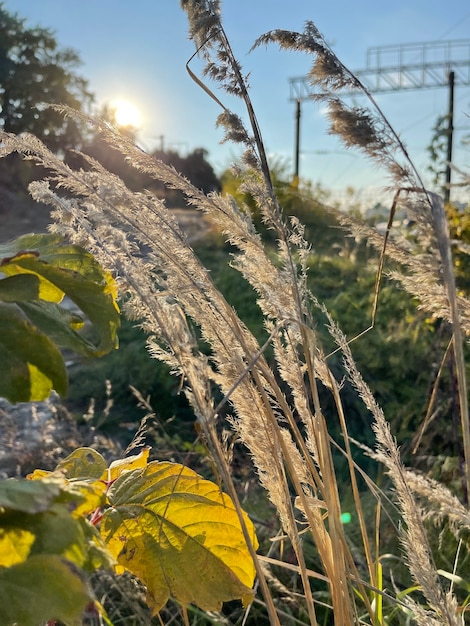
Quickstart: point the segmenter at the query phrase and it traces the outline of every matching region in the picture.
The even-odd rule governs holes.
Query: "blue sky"
[[[83,62],[80,72],[88,81],[98,106],[119,97],[132,101],[142,112],[140,142],[147,149],[158,147],[163,134],[165,145],[185,152],[204,146],[209,152],[209,159],[218,172],[228,167],[238,154],[236,149],[226,144],[220,146],[221,132],[214,127],[219,108],[189,77],[184,66],[195,49],[188,39],[186,17],[177,0],[79,0],[4,0],[5,8],[27,19],[28,26],[40,25],[54,30],[60,45],[75,48]],[[310,0],[225,0],[222,4],[225,28],[245,72],[250,72],[251,93],[268,152],[293,167],[294,137],[294,104],[289,101],[289,77],[305,74],[310,65],[309,57],[279,51],[273,47],[248,53],[258,35],[274,28],[301,30],[306,20],[313,20],[344,63],[352,69],[364,68],[367,47],[437,40],[470,38],[470,6],[467,0],[395,0],[314,2]],[[336,190],[349,186],[373,188],[388,184],[383,173],[373,168],[356,153],[344,150],[337,139],[327,134],[328,126],[321,106],[311,102],[303,104],[300,176]],[[407,145],[418,167],[424,170],[427,163],[426,150],[437,115],[447,113],[448,90],[440,88],[378,96],[379,103]],[[470,88],[456,86],[456,128],[470,126]],[[469,162],[469,150],[464,151],[457,146],[464,132],[456,130],[456,161],[461,165]],[[241,113],[238,103],[221,94],[226,105]],[[191,67],[197,72],[200,66],[196,61]]]

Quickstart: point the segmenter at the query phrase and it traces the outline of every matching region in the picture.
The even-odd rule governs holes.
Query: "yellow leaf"
[[[28,362],[27,367],[29,372],[30,388],[31,398],[47,398],[54,386],[53,381],[37,367],[32,363]]]
[[[62,290],[37,272],[28,269],[21,266],[21,261],[36,260],[37,254],[30,252],[16,255],[14,262],[7,264],[2,264],[2,272],[8,276],[23,274],[28,274],[33,275],[39,278],[39,298],[46,301],[60,303],[63,299],[65,294]]]
[[[111,463],[108,469],[102,475],[101,479],[109,483],[115,481],[122,473],[137,469],[144,468],[147,464],[150,448],[146,446],[139,454],[127,457],[126,458],[117,460]]]
[[[81,481],[73,480],[69,482],[68,491],[71,495],[76,497],[77,506],[71,512],[73,518],[86,517],[104,504],[105,500],[106,485],[102,481],[94,480],[83,480]]]
[[[35,535],[31,532],[27,530],[18,528],[0,528],[0,566],[9,567],[24,562],[29,555],[31,547],[35,540]]]
[[[102,480],[93,478],[85,479],[79,479],[73,478],[69,480],[64,474],[68,468],[73,477],[73,470],[76,470],[79,476],[81,468],[79,462],[83,459],[83,455],[89,450],[86,448],[79,448],[57,466],[56,470],[52,472],[37,469],[33,472],[27,475],[28,480],[38,480],[47,479],[51,477],[60,483],[65,497],[70,498],[69,510],[72,516],[76,519],[87,516],[104,504],[107,485]],[[93,466],[90,462],[90,473],[92,474],[98,465]]]
[[[26,477],[27,479],[32,480],[39,480],[46,477],[51,475],[53,473],[52,472],[44,470],[39,469],[35,469],[32,473],[29,473]]]
[[[147,587],[149,606],[154,613],[158,612],[171,596],[184,604],[194,603],[204,610],[219,610],[223,602],[241,598],[245,603],[251,600],[255,571],[254,564],[246,544],[240,521],[232,501],[218,486],[181,465],[163,462],[151,462],[142,470],[135,470],[121,475],[108,491],[108,497],[111,507],[104,513],[101,525],[101,534],[108,548],[121,567],[137,575]],[[255,550],[257,546],[254,526],[245,514],[244,520]]]

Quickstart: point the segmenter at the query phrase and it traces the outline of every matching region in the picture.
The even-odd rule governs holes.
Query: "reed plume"
[[[151,157],[109,125],[61,106],[57,109],[92,125],[94,132],[125,157],[130,166],[183,193],[188,205],[204,214],[206,220],[225,237],[235,251],[232,264],[255,290],[269,338],[262,346],[223,297],[164,202],[148,192],[134,193],[98,162],[83,154],[84,168],[72,169],[31,135],[2,135],[2,154],[17,151],[49,170],[48,179],[31,185],[32,197],[53,207],[51,229],[88,248],[116,276],[127,315],[138,322],[148,334],[149,355],[168,364],[179,378],[224,484],[241,512],[239,497],[220,436],[222,408],[229,407],[227,421],[249,453],[254,472],[276,510],[282,531],[291,544],[302,585],[301,600],[307,623],[316,624],[319,601],[312,580],[327,591],[334,625],[385,624],[378,599],[391,595],[381,588],[379,547],[365,517],[358,476],[362,475],[354,460],[342,398],[342,379],[334,376],[316,330],[313,313],[320,306],[344,360],[344,372],[372,415],[377,448],[375,453],[391,479],[402,526],[399,535],[406,563],[425,600],[395,599],[396,605],[412,613],[418,624],[462,624],[456,597],[442,586],[426,534],[423,514],[415,493],[428,498],[440,515],[449,517],[457,533],[468,526],[468,509],[448,492],[406,470],[387,421],[355,364],[348,340],[307,287],[307,269],[310,247],[299,219],[286,217],[277,198],[258,122],[251,102],[248,85],[223,28],[219,1],[183,0],[196,50],[205,60],[205,80],[212,80],[245,103],[247,124],[218,100],[223,109],[217,123],[225,128],[226,139],[244,144],[245,152],[238,171],[244,189],[254,198],[264,222],[276,234],[276,251],[268,250],[248,210],[229,196],[202,193],[170,166]],[[276,30],[261,37],[255,45],[275,44],[316,55],[310,76],[330,108],[331,131],[340,135],[347,147],[357,147],[385,167],[416,225],[415,238],[387,237],[386,254],[398,267],[392,276],[418,299],[422,307],[450,322],[455,352],[462,360],[460,330],[470,331],[469,301],[456,295],[449,270],[448,239],[440,227],[443,212],[438,199],[425,189],[405,147],[371,98],[372,109],[346,107],[338,95],[343,88],[365,89],[333,53],[314,24],[309,22],[302,34]],[[343,529],[339,481],[333,449],[347,459],[349,483],[360,527],[360,544],[353,549]],[[268,569],[272,560],[259,558],[251,547],[270,624],[286,623],[273,596],[274,574]],[[341,216],[342,223],[354,234],[384,252],[384,236],[350,216]],[[304,549],[305,530],[316,548],[322,571],[312,575]],[[468,466],[470,458],[464,375],[461,371],[462,426]],[[334,409],[328,415],[320,402],[319,384],[329,391]],[[330,422],[340,423],[342,443],[331,440]],[[198,348],[200,337],[210,348],[209,355]],[[267,361],[266,345],[272,348],[274,364]],[[368,479],[375,497],[382,498],[380,490]]]

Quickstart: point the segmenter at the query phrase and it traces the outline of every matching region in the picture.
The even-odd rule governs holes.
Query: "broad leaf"
[[[117,293],[116,286],[109,272],[104,271],[91,254],[79,247],[67,243],[61,236],[52,234],[26,235],[0,246],[0,271],[9,276],[24,274],[34,275],[39,281],[39,298],[46,301],[60,303],[66,294],[90,320],[98,336],[98,344],[95,348],[95,354],[104,354],[117,346],[117,330],[120,318],[116,301]]]
[[[121,567],[137,575],[147,587],[149,608],[155,613],[172,597],[184,604],[193,603],[205,610],[218,610],[224,601],[240,598],[246,603],[251,600],[255,569],[245,541],[238,515],[230,498],[213,483],[204,479],[191,470],[181,465],[163,462],[150,462],[145,469],[130,471],[120,476],[107,492],[111,507],[104,514],[101,525],[101,535]],[[246,515],[245,521],[255,548],[257,544],[253,525]]]
[[[17,527],[25,527],[35,535],[35,540],[31,550],[31,555],[52,554],[62,556],[79,567],[83,566],[87,559],[87,540],[84,534],[84,529],[80,522],[69,514],[66,506],[56,506],[49,511],[40,514],[30,515],[24,515],[23,519],[11,520],[12,525],[16,522]]]
[[[88,540],[86,527],[71,514],[86,499],[80,490],[72,490],[63,477],[52,475],[40,481],[12,480],[1,481],[0,486],[4,483],[9,483],[10,488],[3,499],[6,503],[0,509],[0,529],[5,533],[4,537],[5,541],[14,536],[16,531],[25,531],[34,535],[34,540],[30,545],[30,551],[26,554],[55,554],[63,556],[80,567],[87,561]],[[42,492],[44,503],[42,507],[37,506],[37,498]],[[27,541],[26,535],[22,540]]]
[[[38,480],[8,479],[0,482],[0,565],[8,566],[21,562],[30,556],[41,554],[55,554],[65,558],[79,567],[92,571],[103,565],[110,567],[114,565],[114,561],[104,548],[103,542],[95,527],[88,522],[86,516],[104,504],[106,485],[101,481],[69,481],[57,472],[52,474],[36,473]]]
[[[79,626],[81,622],[81,616],[86,606],[90,602],[90,598],[87,586],[78,569],[66,560],[56,555],[36,555],[24,562],[7,568],[0,568],[0,625],[5,626],[37,626],[47,621],[58,620],[70,626]]]
[[[67,503],[68,511],[74,518],[86,517],[105,503],[106,481],[100,478],[106,473],[106,462],[100,453],[91,448],[78,448],[58,464],[54,472],[49,472],[42,470],[36,470],[26,477],[31,481],[41,481],[46,477],[63,476],[63,489],[57,501]]]
[[[56,470],[64,474],[68,479],[81,478],[92,478],[99,479],[107,469],[107,463],[101,454],[92,448],[84,447],[75,450],[58,464]]]
[[[67,390],[67,374],[61,353],[52,341],[32,324],[15,304],[0,303],[0,396],[4,397],[13,402],[20,402],[33,400],[42,400],[48,397],[53,388],[60,394],[65,394]]]
[[[0,279],[0,395],[13,402],[45,400],[53,389],[63,396],[67,389],[67,375],[64,362],[58,347],[67,348],[88,356],[104,354],[117,346],[117,331],[120,319],[116,299],[117,295],[116,286],[110,274],[102,269],[91,254],[81,248],[69,244],[59,235],[25,235],[0,246],[0,273],[7,276]],[[92,342],[75,332],[84,325],[84,319],[58,305],[66,294],[91,322],[96,334]]]
[[[0,512],[2,509],[27,513],[36,513],[45,511],[49,509],[53,501],[59,496],[63,482],[55,477],[49,477],[41,481],[31,481],[23,479],[15,479],[13,478],[0,481]]]
[[[106,473],[101,477],[109,482],[115,481],[122,473],[137,469],[144,468],[147,464],[150,448],[146,447],[138,454],[113,461],[106,472]]]
[[[108,285],[107,291],[115,297],[116,295],[114,284],[108,273],[104,271],[91,254],[80,247],[68,243],[62,236],[55,234],[27,234],[0,245],[0,256],[2,269],[19,261],[22,256],[34,256],[38,261],[35,270],[41,281],[47,282],[47,278],[41,270],[41,264],[69,270],[79,273],[82,277],[98,283],[104,280]],[[42,289],[48,289],[47,285],[42,285]],[[51,299],[42,295],[43,299]]]
[[[77,353],[86,356],[91,356],[95,355],[96,351],[94,344],[76,331],[83,328],[85,323],[83,319],[65,308],[54,303],[39,301],[32,302],[22,302],[18,305],[31,322],[42,332],[49,336],[59,348],[72,350]]]
[[[64,492],[63,501],[70,501],[69,508],[70,514],[75,518],[86,517],[104,505],[106,500],[106,484],[102,480],[90,479],[78,480],[74,479],[68,483],[67,488]]]
[[[38,277],[30,274],[23,274],[21,275],[11,276],[0,280],[0,301],[7,302],[22,302],[36,300],[39,296],[39,281]]]
[[[35,535],[31,531],[18,528],[8,528],[0,527],[0,567],[8,567],[25,561],[31,551],[31,547],[35,540]]]

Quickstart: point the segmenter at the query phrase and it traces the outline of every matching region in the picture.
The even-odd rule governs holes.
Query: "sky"
[[[187,20],[178,0],[22,0],[4,0],[5,8],[27,20],[27,25],[47,27],[54,31],[60,46],[75,48],[84,64],[77,71],[89,81],[89,88],[95,95],[96,109],[119,98],[128,100],[140,110],[141,120],[138,141],[144,149],[173,148],[184,154],[198,148],[205,148],[216,172],[220,173],[237,159],[239,152],[233,145],[221,144],[222,131],[214,126],[221,109],[191,78],[184,67],[196,49],[188,37]],[[311,0],[224,0],[222,4],[223,23],[242,68],[250,77],[251,95],[268,154],[292,172],[294,164],[295,104],[289,100],[289,78],[306,74],[313,59],[301,54],[280,51],[274,46],[249,50],[257,37],[274,28],[301,31],[307,19],[313,21],[345,65],[354,70],[365,68],[368,47],[470,38],[470,6],[467,0],[370,0],[315,2]],[[358,199],[367,201],[389,183],[386,175],[354,151],[344,149],[338,139],[328,134],[328,123],[323,106],[315,102],[304,102],[302,106],[300,172],[302,178],[331,189],[339,199],[348,187],[354,187]],[[415,163],[425,176],[429,160],[426,152],[437,117],[447,113],[448,91],[444,88],[376,95],[378,103],[407,146]],[[462,167],[469,166],[470,147],[460,148],[460,141],[470,130],[470,86],[455,86],[455,162]],[[224,105],[244,116],[239,102],[214,88]],[[190,65],[199,76],[202,67],[196,58]]]

